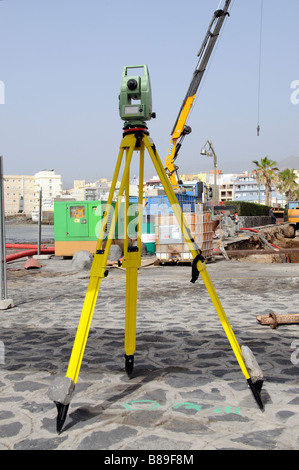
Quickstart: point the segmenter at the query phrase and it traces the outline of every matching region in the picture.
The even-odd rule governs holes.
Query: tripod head
[[[144,122],[156,117],[155,113],[152,113],[152,99],[150,79],[147,65],[138,65],[136,66],[125,66],[122,75],[119,99],[119,111],[121,119],[125,120],[124,128],[129,127],[133,127],[142,125],[146,126]]]

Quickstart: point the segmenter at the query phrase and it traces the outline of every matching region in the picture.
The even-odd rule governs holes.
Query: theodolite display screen
[[[139,106],[126,106],[125,109],[125,115],[135,115],[139,114]]]

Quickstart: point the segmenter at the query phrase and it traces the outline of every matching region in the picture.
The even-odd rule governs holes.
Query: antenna
[[[259,62],[258,81],[258,111],[257,130],[257,136],[259,136],[260,130],[260,100],[261,80],[261,68],[262,48],[262,42],[263,22],[263,0],[261,0],[261,10],[260,29],[260,36],[259,55]]]

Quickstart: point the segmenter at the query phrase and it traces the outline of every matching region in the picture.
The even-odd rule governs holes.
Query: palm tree
[[[260,170],[257,168],[252,171],[252,177],[256,180],[258,187],[258,204],[262,203],[261,202],[261,177]]]
[[[299,187],[293,191],[292,194],[292,200],[295,201],[299,201]]]
[[[288,204],[289,200],[292,199],[295,192],[299,190],[299,186],[296,180],[297,180],[297,175],[294,170],[295,169],[289,169],[287,168],[279,173],[278,175],[278,179],[276,187],[277,192],[281,194],[285,193],[286,199],[286,204]]]
[[[260,175],[260,179],[265,187],[265,205],[271,206],[271,195],[272,187],[276,179],[277,175],[278,168],[275,166],[276,162],[271,160],[267,157],[261,158],[260,162],[256,160],[252,162],[256,165],[256,173]]]

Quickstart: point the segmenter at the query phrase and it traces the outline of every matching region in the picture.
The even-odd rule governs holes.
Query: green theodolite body
[[[147,65],[139,65],[135,66],[125,66],[122,75],[119,99],[119,111],[121,119],[127,121],[131,124],[136,125],[140,124],[140,122],[149,120],[153,117],[152,112],[152,99],[151,86],[148,68]]]

